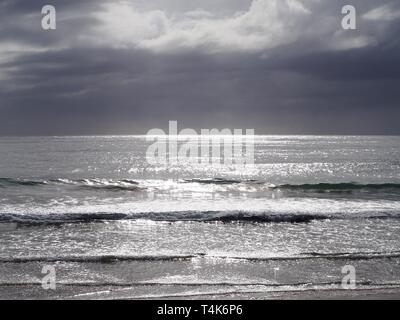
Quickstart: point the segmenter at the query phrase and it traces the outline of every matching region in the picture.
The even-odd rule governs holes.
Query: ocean
[[[144,136],[79,136],[73,137],[0,137],[0,298],[102,299],[201,298],[277,298],[310,295],[320,292],[333,296],[343,294],[343,267],[352,266],[356,272],[356,292],[387,291],[400,289],[400,136],[255,136],[254,165],[177,163],[169,165],[149,165],[145,158],[149,143]],[[44,269],[47,265],[54,267],[56,290],[43,288]]]

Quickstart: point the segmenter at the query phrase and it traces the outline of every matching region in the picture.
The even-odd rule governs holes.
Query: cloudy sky
[[[254,128],[261,134],[400,134],[400,2],[388,0],[135,0],[124,1],[94,0],[0,0],[0,134],[143,134],[152,128],[166,128],[169,120],[177,120],[181,128]],[[41,27],[41,9],[44,4],[53,4],[57,11],[57,31],[44,31]],[[341,25],[341,8],[347,3],[357,8],[357,30],[342,30]]]

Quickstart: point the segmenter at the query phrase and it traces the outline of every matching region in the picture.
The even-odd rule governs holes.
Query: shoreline
[[[362,288],[349,290],[343,289],[315,289],[311,288],[302,290],[285,290],[269,291],[267,287],[263,290],[255,290],[251,288],[246,289],[245,287],[228,289],[226,286],[210,285],[199,286],[166,284],[154,285],[148,285],[144,284],[133,286],[104,286],[58,285],[56,290],[43,290],[40,284],[14,284],[0,285],[0,300],[8,301],[13,300],[139,300],[242,300],[400,300],[400,285],[389,288]]]

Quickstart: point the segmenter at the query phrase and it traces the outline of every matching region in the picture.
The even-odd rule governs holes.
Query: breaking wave
[[[307,252],[289,256],[272,256],[262,257],[240,256],[230,255],[226,256],[203,253],[184,254],[164,255],[166,254],[154,255],[89,255],[47,256],[30,256],[0,257],[0,263],[19,263],[42,262],[63,262],[98,263],[108,263],[136,261],[183,261],[201,258],[208,259],[231,259],[249,261],[258,261],[262,262],[275,261],[302,260],[352,260],[390,259],[400,258],[400,251],[374,252],[355,252],[333,253],[325,253]]]
[[[370,191],[379,190],[396,190],[400,191],[400,184],[398,183],[367,184],[363,184],[350,182],[348,183],[326,183],[304,184],[286,184],[276,185],[266,182],[258,180],[236,180],[217,178],[212,179],[193,179],[185,180],[185,182],[197,183],[206,184],[240,184],[265,185],[272,189],[290,190],[323,192],[328,191],[336,191],[367,190],[372,190]]]
[[[105,190],[124,191],[137,191],[143,188],[138,186],[138,182],[128,179],[118,180],[96,179],[76,179],[78,180],[62,179],[38,180],[17,179],[9,178],[0,178],[0,188],[4,188],[16,186],[24,186],[28,187],[43,186],[54,186],[52,187],[61,186],[69,186],[77,188]]]
[[[318,191],[322,192],[327,191],[336,191],[340,192],[341,191],[364,190],[376,191],[381,190],[387,190],[394,191],[392,190],[400,191],[400,184],[389,183],[379,184],[368,184],[346,183],[335,183],[337,184],[329,183],[320,183],[318,184],[309,184],[295,185],[287,184],[274,187],[275,188],[291,190],[310,191]]]
[[[236,222],[259,223],[308,223],[314,220],[320,220],[333,219],[336,217],[330,216],[307,214],[275,214],[259,212],[250,212],[234,211],[230,212],[210,211],[186,211],[182,212],[154,212],[132,213],[85,213],[27,214],[11,213],[13,214],[0,213],[0,222],[12,222],[24,224],[51,224],[74,223],[94,222],[124,220],[145,220],[169,222],[189,221],[196,222],[218,222],[225,223]]]
[[[305,184],[286,184],[276,185],[260,180],[241,180],[217,178],[209,179],[188,179],[176,182],[218,185],[234,185],[238,184],[259,185],[264,188],[268,188],[272,190],[280,190],[310,192],[338,192],[367,191],[376,192],[381,191],[400,192],[400,184],[396,183],[371,184],[347,183],[327,183]],[[103,179],[75,179],[77,180],[65,179],[33,180],[26,179],[0,178],[0,188],[4,188],[16,186],[30,187],[51,186],[49,187],[64,186],[69,186],[79,188],[105,190],[125,191],[129,190],[134,191],[146,188],[138,183],[140,182],[130,179],[115,180]]]
[[[381,220],[394,219],[392,220],[400,219],[400,215],[394,214],[358,214],[349,215],[335,214],[321,214],[279,213],[275,214],[270,212],[220,211],[192,211],[170,212],[146,212],[124,213],[51,213],[41,214],[37,213],[33,214],[17,213],[0,213],[0,223],[15,223],[25,225],[54,225],[68,223],[85,223],[126,220],[133,220],[163,222],[174,222],[235,223],[291,223],[296,224],[305,223],[309,223],[313,221],[336,220],[347,220],[368,219]]]

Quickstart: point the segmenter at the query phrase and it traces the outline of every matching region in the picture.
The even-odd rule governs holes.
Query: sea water
[[[400,137],[368,136],[255,136],[254,166],[201,164],[182,162],[169,165],[150,165],[146,160],[146,151],[149,145],[145,136],[95,136],[87,137],[0,137],[0,297],[110,298],[195,297],[214,296],[226,298],[238,296],[307,290],[341,290],[342,268],[346,265],[355,266],[358,289],[392,288],[400,285]],[[47,265],[55,266],[57,290],[46,290],[41,288],[42,268]]]

